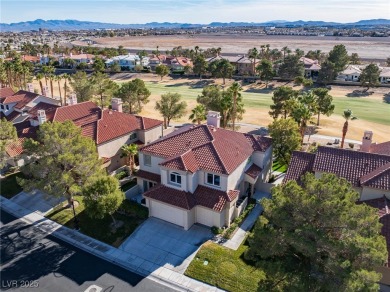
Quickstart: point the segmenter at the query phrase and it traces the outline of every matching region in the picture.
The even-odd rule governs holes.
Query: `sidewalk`
[[[126,269],[141,275],[178,291],[224,291],[204,283],[185,276],[181,274],[164,267],[157,267],[150,262],[134,255],[101,242],[74,230],[70,229],[50,220],[35,212],[32,212],[17,204],[1,196],[0,197],[0,204],[2,209],[30,224],[35,225],[43,231],[98,257],[113,263]]]
[[[262,212],[263,208],[260,203],[256,203],[256,205],[233,236],[233,237],[222,244],[225,247],[232,249],[237,250],[247,236],[248,231],[252,228],[255,223]],[[261,197],[269,197],[269,194],[261,194]],[[256,199],[260,199],[258,198],[256,197]]]

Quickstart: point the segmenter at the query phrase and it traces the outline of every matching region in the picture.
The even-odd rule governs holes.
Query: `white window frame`
[[[171,172],[169,176],[169,180],[171,184],[177,185],[181,185],[181,183],[182,179],[180,174],[176,172]],[[172,180],[172,176],[176,177],[175,178],[175,180]],[[178,178],[180,178],[180,182],[178,182]]]
[[[220,189],[221,185],[221,177],[222,176],[211,173],[206,173],[205,182],[208,185],[214,186],[215,187],[219,187]],[[209,183],[208,180],[209,175],[213,176],[212,177],[212,183]],[[215,178],[218,177],[219,177],[219,184],[215,184]]]
[[[151,166],[151,156],[149,155],[144,154],[144,159],[143,163],[144,162],[143,164],[146,166]],[[147,161],[147,157],[148,159],[148,164]]]

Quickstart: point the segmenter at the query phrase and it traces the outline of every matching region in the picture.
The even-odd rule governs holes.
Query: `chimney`
[[[72,95],[71,93],[68,99],[68,105],[73,105],[77,104],[77,98],[76,94],[73,93]]]
[[[42,95],[45,96],[50,96],[50,94],[49,87],[46,85],[44,85],[42,89]]]
[[[219,112],[213,111],[208,111],[207,116],[207,125],[212,126],[216,127],[214,128],[219,128],[220,126],[220,121],[221,117]]]
[[[122,105],[123,103],[121,99],[119,98],[112,98],[111,101],[112,110],[120,112],[122,112]]]
[[[39,125],[42,125],[45,121],[46,123],[46,117],[45,110],[39,110],[37,111],[38,117],[38,121]]]
[[[372,143],[372,139],[373,133],[372,131],[365,131],[362,140],[362,144],[360,148],[360,151],[365,152],[370,152],[370,147]]]
[[[34,87],[32,83],[27,83],[27,88],[29,92],[34,92]]]
[[[73,56],[72,52],[68,55],[71,57]]]

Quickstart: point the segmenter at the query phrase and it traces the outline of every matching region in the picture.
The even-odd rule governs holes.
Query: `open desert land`
[[[344,109],[350,108],[358,119],[350,121],[347,135],[347,139],[360,140],[364,130],[370,130],[374,131],[374,140],[378,142],[388,141],[390,136],[390,105],[383,102],[384,95],[390,93],[390,88],[377,88],[370,90],[371,95],[363,97],[348,97],[355,90],[362,90],[358,87],[348,86],[333,86],[330,93],[334,98],[335,110],[334,114],[329,117],[321,116],[320,126],[318,129],[318,134],[340,137],[344,121],[341,115]],[[140,115],[148,117],[162,119],[160,115],[154,108],[156,101],[160,99],[161,95],[170,92],[181,94],[183,100],[187,102],[187,114],[181,118],[171,122],[176,123],[190,123],[189,117],[191,109],[195,107],[197,96],[201,94],[202,87],[208,84],[221,84],[222,80],[207,79],[203,80],[183,78],[176,79],[166,76],[161,82],[159,76],[152,74],[122,74],[112,76],[113,80],[119,83],[125,82],[135,78],[139,78],[145,81],[146,85],[151,92],[150,102],[145,105]],[[266,89],[259,85],[245,85],[242,92],[246,112],[241,122],[266,127],[273,121],[268,113],[272,95],[272,89]],[[287,84],[280,82],[272,82],[273,88]],[[59,96],[57,83],[54,83],[54,89],[55,95]],[[232,80],[226,80],[226,87],[234,81]],[[35,88],[39,88],[39,84],[34,80]],[[313,117],[313,123],[317,119]],[[290,87],[294,84],[288,84]],[[294,87],[296,90],[300,87]]]
[[[121,45],[133,51],[142,50],[155,50],[158,45],[161,52],[164,52],[178,46],[185,48],[193,48],[198,45],[202,49],[222,47],[222,54],[246,54],[250,48],[257,47],[261,45],[270,44],[271,48],[276,48],[280,49],[286,45],[293,50],[297,48],[301,49],[306,52],[310,50],[321,50],[328,53],[336,44],[344,44],[349,53],[358,53],[360,57],[369,60],[384,60],[390,56],[390,37],[336,37],[326,36],[322,37],[314,36],[282,36],[268,35],[246,34],[237,35],[227,34],[197,34],[195,35],[173,35],[151,36],[135,36],[98,38],[92,39],[97,43],[92,46],[105,47],[117,47]],[[83,41],[72,42],[76,45],[85,45]]]

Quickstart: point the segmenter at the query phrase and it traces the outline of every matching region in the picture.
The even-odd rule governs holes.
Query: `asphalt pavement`
[[[83,251],[56,238],[43,232],[38,228],[28,224],[1,210],[0,215],[1,238],[0,277],[0,291],[35,291],[39,292],[52,291],[60,292],[65,291],[115,292],[120,291],[175,291],[154,281],[124,269]]]

